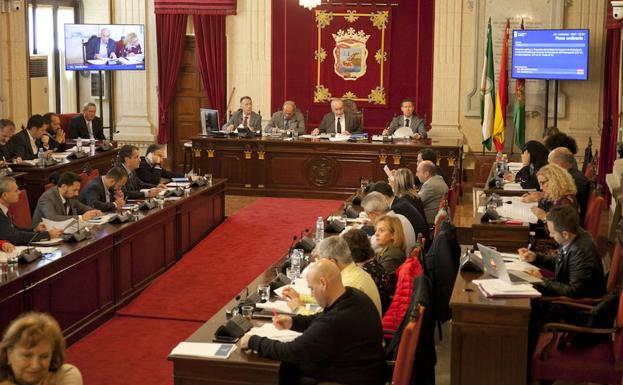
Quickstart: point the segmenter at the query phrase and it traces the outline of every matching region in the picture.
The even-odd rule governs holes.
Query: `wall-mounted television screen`
[[[64,24],[66,70],[82,70],[87,71],[96,70],[145,70],[145,44],[144,25],[104,24]]]
[[[564,30],[513,30],[512,47],[512,78],[535,79],[570,80],[587,80],[588,72],[589,38],[589,30],[585,29],[573,30],[568,29]]]

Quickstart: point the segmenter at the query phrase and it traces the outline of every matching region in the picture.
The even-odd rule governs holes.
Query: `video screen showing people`
[[[144,25],[71,24],[65,24],[65,44],[66,70],[145,70],[145,46]]]

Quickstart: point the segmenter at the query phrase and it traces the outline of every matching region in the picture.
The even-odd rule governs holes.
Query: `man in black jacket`
[[[325,382],[365,385],[377,385],[384,384],[384,352],[382,346],[382,328],[377,310],[368,296],[356,289],[343,286],[339,270],[335,264],[327,259],[322,259],[311,266],[307,275],[307,282],[315,299],[324,308],[323,312],[309,316],[275,316],[272,321],[278,329],[290,329],[304,333],[291,342],[282,342],[263,337],[246,335],[241,338],[241,349],[249,349],[263,357],[283,361],[280,376],[280,384],[291,384]]]
[[[155,197],[161,190],[164,186],[143,182],[136,174],[136,169],[139,167],[140,159],[138,151],[138,147],[130,145],[123,145],[118,153],[119,166],[124,170],[127,177],[127,182],[122,190],[125,196],[130,199],[142,199]]]
[[[46,128],[46,133],[39,139],[37,143],[39,147],[43,147],[47,150],[60,151],[65,151],[65,132],[61,128],[60,116],[53,112],[47,112],[43,117]]]
[[[605,294],[606,290],[603,268],[597,248],[590,234],[579,226],[579,217],[576,210],[570,206],[555,206],[548,212],[546,220],[549,234],[560,246],[558,254],[552,257],[541,254],[537,254],[524,248],[518,250],[520,258],[528,262],[534,262],[556,271],[553,279],[540,282],[535,284],[535,288],[546,296],[565,296],[578,298],[583,297],[599,297]],[[536,270],[531,273],[540,278],[540,273]]]
[[[4,162],[11,162],[15,158],[8,144],[9,141],[15,132],[15,123],[8,119],[0,119],[0,165]],[[16,160],[21,161],[19,158]]]
[[[32,229],[24,229],[16,227],[11,218],[11,214],[8,212],[10,205],[18,203],[20,194],[18,187],[14,178],[10,177],[2,177],[0,180],[0,239],[8,241],[16,245],[26,245],[32,241],[38,241],[58,237],[62,234],[62,230],[56,229],[47,230],[44,224],[40,223]]]
[[[139,168],[135,171],[137,176],[144,182],[156,185],[160,184],[162,178],[170,179],[173,178],[183,178],[184,174],[175,173],[167,170],[162,167],[162,161],[164,157],[164,150],[162,146],[158,144],[152,144],[147,148],[145,156],[141,158]]]
[[[37,158],[39,148],[36,141],[39,140],[41,136],[45,134],[46,128],[44,120],[42,116],[37,114],[30,117],[27,123],[27,127],[16,134],[10,139],[8,145],[13,155],[18,156],[24,160],[31,160]],[[46,151],[46,157],[51,157],[51,151]]]
[[[105,176],[97,177],[91,180],[80,193],[79,198],[82,203],[102,211],[111,211],[122,208],[125,202],[123,193],[121,190],[126,183],[128,179],[126,172],[120,167],[112,167]]]
[[[96,104],[89,102],[84,105],[81,114],[71,119],[70,122],[67,137],[71,139],[76,139],[79,137],[82,139],[87,139],[106,140],[103,129],[103,123],[101,118],[96,116]]]

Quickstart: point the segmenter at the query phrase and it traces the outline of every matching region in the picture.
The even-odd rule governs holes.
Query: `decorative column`
[[[462,66],[461,59],[461,38],[463,1],[449,0],[436,0],[435,5],[434,61],[433,86],[433,97],[432,128],[429,132],[429,137],[446,137],[462,139],[463,136],[459,129],[460,111],[460,87]]]
[[[25,5],[17,12],[0,13],[0,75],[1,79],[0,88],[0,116],[14,120],[18,129],[22,124],[26,124],[29,114],[28,108],[29,102],[27,66],[28,58],[27,33],[25,23]]]

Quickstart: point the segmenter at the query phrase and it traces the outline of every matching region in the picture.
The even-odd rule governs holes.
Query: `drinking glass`
[[[163,209],[164,207],[164,199],[162,198],[156,198],[155,201],[156,199],[157,206],[159,209]]]
[[[296,274],[297,276],[295,269],[291,268],[286,268],[286,275],[291,282],[293,282],[296,278]]]
[[[207,185],[210,186],[212,185],[212,174],[205,174],[205,177]]]
[[[242,316],[246,318],[250,321],[251,321],[254,307],[249,305],[245,305],[241,307]]]
[[[268,302],[270,295],[270,286],[268,285],[259,285],[257,290],[260,297],[261,302]]]

